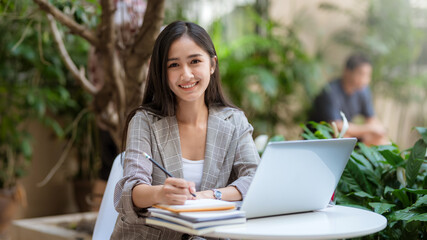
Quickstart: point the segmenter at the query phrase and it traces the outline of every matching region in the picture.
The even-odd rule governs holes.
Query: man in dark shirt
[[[325,87],[319,96],[315,99],[311,113],[310,120],[318,122],[320,121],[335,122],[340,131],[343,124],[340,112],[342,111],[350,123],[345,137],[357,137],[365,143],[369,145],[379,145],[388,143],[386,135],[385,129],[380,123],[375,116],[372,101],[371,94],[368,86],[371,80],[372,68],[370,61],[364,56],[356,53],[348,58],[342,77],[331,82]],[[354,117],[363,115],[365,120],[363,124],[357,124],[351,123]]]

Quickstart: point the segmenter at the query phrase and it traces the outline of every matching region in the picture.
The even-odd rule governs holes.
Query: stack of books
[[[208,199],[202,199],[198,200],[187,200],[184,205],[155,205],[151,208],[149,208],[150,216],[146,220],[146,224],[165,227],[177,231],[195,235],[201,235],[215,231],[216,228],[231,227],[239,226],[245,223],[246,219],[244,211],[236,210],[235,203],[218,200]]]

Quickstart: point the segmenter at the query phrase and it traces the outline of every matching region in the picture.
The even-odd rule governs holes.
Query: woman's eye
[[[171,68],[176,67],[179,65],[177,63],[173,63],[169,65],[168,68]]]
[[[200,62],[201,62],[201,61],[197,59],[193,59],[191,62],[191,64],[196,64]]]

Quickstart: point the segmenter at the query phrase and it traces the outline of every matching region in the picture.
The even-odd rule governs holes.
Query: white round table
[[[253,219],[249,219],[246,224],[240,227],[233,227],[229,226],[219,229],[212,233],[206,234],[206,236],[210,237],[246,239],[337,239],[358,237],[371,234],[380,231],[386,227],[387,221],[385,217],[376,213],[356,208],[341,206],[332,206],[318,211],[303,213],[283,215]]]

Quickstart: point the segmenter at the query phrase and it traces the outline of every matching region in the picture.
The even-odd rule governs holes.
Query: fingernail
[[[193,187],[191,187],[191,190],[192,192],[196,192],[196,189]]]

